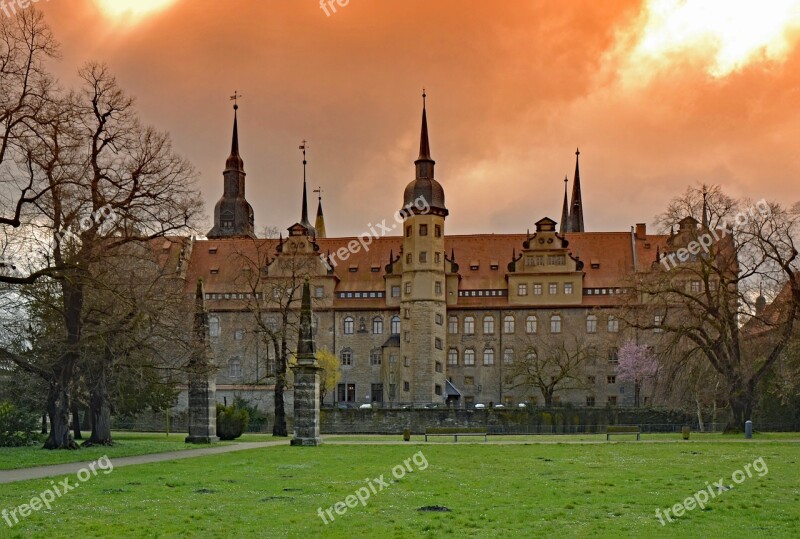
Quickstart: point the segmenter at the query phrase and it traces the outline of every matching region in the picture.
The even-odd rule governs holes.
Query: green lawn
[[[168,436],[163,433],[146,433],[116,432],[112,434],[116,445],[109,447],[99,447],[83,448],[73,451],[51,451],[41,449],[41,445],[31,447],[9,448],[0,448],[0,470],[5,470],[74,462],[90,461],[106,455],[111,458],[192,449],[205,446],[190,445],[185,443],[186,433],[173,433]]]
[[[11,529],[1,520],[0,537],[324,537],[522,537],[561,536],[800,537],[800,445],[781,436],[765,436],[762,440],[734,443],[720,441],[659,443],[461,444],[327,445],[317,448],[274,447],[172,462],[120,468],[107,475],[100,473],[52,504],[52,509],[35,512]],[[757,473],[707,503],[705,510],[695,509],[663,527],[655,516],[655,508],[667,509],[721,478],[730,486],[732,474],[762,457],[769,472],[760,477]],[[371,482],[382,475],[387,485],[362,505],[358,504],[326,525],[318,515],[318,508],[327,509]],[[51,486],[51,480],[37,480],[3,485],[0,491],[0,509],[16,507]],[[391,484],[393,468],[417,454],[417,462],[408,462],[413,471]],[[419,512],[422,506],[446,506],[451,512]]]

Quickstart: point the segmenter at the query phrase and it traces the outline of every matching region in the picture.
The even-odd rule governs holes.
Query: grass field
[[[541,444],[516,439],[505,445],[474,443],[415,443],[388,445],[330,443],[318,448],[273,447],[171,462],[119,468],[107,475],[101,473],[52,503],[52,509],[35,512],[12,528],[0,520],[0,537],[311,537],[459,537],[610,536],[663,537],[800,537],[800,443],[787,441],[796,435],[765,435],[754,441],[718,437],[696,442],[665,442],[573,443],[577,438],[560,436]],[[722,478],[728,491],[716,493],[703,510],[696,508],[662,527],[654,511],[668,509]],[[5,484],[0,491],[0,508],[16,508],[52,486],[50,479]],[[325,525],[317,509],[328,509],[371,484],[375,489],[365,503],[330,511],[335,520]],[[752,474],[736,485],[731,476],[749,464]],[[450,512],[421,512],[424,506],[445,506]],[[395,481],[393,473],[407,461],[405,476]],[[752,463],[761,457],[767,468],[752,468]],[[343,442],[345,437],[331,437],[330,442]],[[253,435],[245,441],[266,438]]]
[[[41,446],[14,448],[0,448],[0,470],[5,470],[74,462],[90,461],[106,455],[112,458],[191,449],[199,447],[185,443],[186,433],[181,433],[166,435],[162,433],[128,433],[113,433],[115,445],[111,447],[97,447],[83,448],[73,451],[50,451],[41,449]]]

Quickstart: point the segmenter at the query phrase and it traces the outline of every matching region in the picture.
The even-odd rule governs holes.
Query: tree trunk
[[[704,428],[702,410],[701,402],[698,393],[695,394],[696,410],[698,421],[698,427],[700,432],[704,432]]]
[[[79,408],[77,404],[74,400],[71,406],[73,436],[76,441],[82,439]]]
[[[48,434],[48,414],[46,411],[42,414],[41,433],[42,434]]]
[[[69,417],[70,413],[69,396],[69,389],[66,384],[58,382],[52,382],[48,393],[47,404],[48,414],[50,421],[50,431],[49,436],[44,445],[44,449],[79,449],[71,436]]]
[[[731,409],[730,420],[725,429],[725,433],[738,433],[743,432],[746,420],[750,420],[755,402],[755,396],[752,388],[746,386],[738,380],[734,380],[731,384],[729,403]]]
[[[99,372],[90,390],[90,411],[92,427],[92,432],[88,441],[82,445],[86,446],[103,445],[108,446],[113,445],[111,433],[110,416],[110,405],[107,392],[106,370],[105,366],[99,368]]]
[[[275,416],[273,430],[273,436],[280,436],[284,437],[288,436],[288,432],[286,420],[284,393],[286,385],[287,353],[287,347],[284,336],[280,349],[280,353],[276,353],[277,364],[274,403],[274,414]],[[277,343],[274,344],[277,352]]]

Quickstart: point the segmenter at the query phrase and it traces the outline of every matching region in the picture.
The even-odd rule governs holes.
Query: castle
[[[315,225],[309,223],[307,190],[304,178],[300,221],[289,227],[287,237],[256,238],[253,209],[246,199],[244,162],[239,152],[238,117],[235,111],[231,152],[225,166],[223,193],[214,210],[214,225],[206,239],[185,238],[179,247],[185,267],[187,297],[193,294],[198,278],[203,280],[213,356],[220,367],[216,383],[219,402],[240,395],[271,411],[279,328],[289,333],[300,301],[296,291],[309,275],[314,299],[314,328],[318,349],[327,349],[339,359],[340,381],[324,395],[324,404],[394,406],[448,405],[452,406],[546,404],[543,391],[519,380],[539,378],[543,386],[552,386],[551,403],[596,406],[634,404],[634,387],[616,380],[617,350],[625,340],[644,338],[623,326],[614,312],[625,296],[625,278],[652,265],[668,236],[648,234],[644,223],[623,232],[585,232],[578,151],[570,200],[565,191],[560,224],[546,217],[535,222],[535,233],[447,235],[446,181],[438,182],[429,142],[427,112],[423,103],[419,157],[415,162],[415,178],[398,198],[400,236],[328,238],[320,199]],[[565,350],[565,358],[535,372],[536,360]],[[296,334],[283,336],[284,343],[297,343]]]

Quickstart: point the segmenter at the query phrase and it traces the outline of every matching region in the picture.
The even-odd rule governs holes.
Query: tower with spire
[[[302,198],[301,219],[300,224],[306,229],[308,236],[316,237],[316,229],[311,224],[308,217],[307,177],[306,179],[307,161],[306,155],[307,147],[307,142],[304,140],[300,147],[303,153],[303,191]]]
[[[434,177],[435,162],[431,157],[427,123],[426,94],[423,93],[423,108],[419,158],[415,161],[416,177],[405,189],[402,213],[404,217],[403,251],[404,255],[402,277],[400,354],[411,364],[409,393],[400,395],[400,400],[418,403],[444,402],[445,382],[445,350],[446,284],[444,240],[445,219],[448,214],[445,204],[444,190]]]
[[[243,160],[239,153],[238,120],[238,103],[234,103],[234,121],[231,150],[223,175],[224,180],[223,195],[216,204],[214,211],[214,225],[207,235],[210,238],[255,238],[254,225],[254,213],[252,207],[245,198],[245,174]],[[240,96],[236,94],[232,98],[235,102]]]
[[[567,193],[566,186],[567,180],[565,177],[565,192],[560,229],[561,234],[568,232],[585,232],[581,189],[579,160],[580,152],[578,148],[576,151],[576,162],[572,190],[571,201],[567,207]]]

